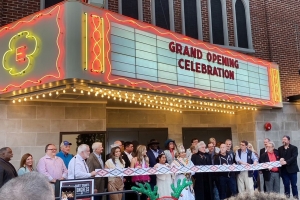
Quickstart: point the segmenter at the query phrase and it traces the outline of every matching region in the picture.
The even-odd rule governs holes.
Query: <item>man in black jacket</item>
[[[270,139],[269,138],[265,138],[264,141],[264,145],[265,147],[261,149],[260,148],[260,152],[259,156],[261,156],[263,153],[267,152],[267,146],[270,141]]]
[[[219,185],[219,191],[220,199],[222,200],[228,198],[226,194],[226,190],[228,186],[229,186],[231,193],[232,196],[235,196],[237,193],[237,189],[235,172],[217,172],[216,174],[219,178],[218,177]],[[214,164],[217,165],[232,165],[234,164],[234,160],[232,156],[227,152],[227,149],[225,144],[221,144],[220,149],[220,153],[214,157]]]
[[[128,141],[124,143],[124,152],[122,152],[122,158],[125,162],[125,168],[130,168],[131,161],[133,157],[134,157],[132,152],[133,152],[134,147],[132,142]],[[132,177],[128,176],[123,178],[125,179],[124,185],[124,189],[127,190],[131,190],[131,187],[135,185],[131,182],[131,178]],[[126,194],[125,195],[125,199],[128,200],[133,200],[137,199],[137,198],[136,194],[132,193],[128,193]]]
[[[297,172],[299,172],[299,169],[297,163],[298,152],[298,148],[295,146],[290,144],[290,137],[285,135],[282,139],[283,146],[279,147],[278,149],[280,160],[281,166],[282,164],[281,173],[282,179],[284,186],[284,190],[285,194],[289,199],[290,195],[290,184],[291,182],[292,191],[294,198],[298,199],[297,178]]]
[[[13,165],[9,162],[13,156],[13,154],[11,148],[7,147],[5,147],[0,149],[0,188],[7,182],[13,178],[17,177],[18,176],[16,171]]]
[[[270,167],[269,169],[265,169],[261,170],[263,174],[263,178],[265,182],[266,190],[266,192],[270,193],[271,192],[279,193],[280,191],[280,168],[276,167]],[[263,153],[260,157],[259,162],[261,163],[270,162],[279,161],[279,157],[278,150],[275,149],[275,144],[272,142],[270,142],[266,144],[267,152]]]
[[[266,192],[266,188],[265,183],[263,176],[261,172],[259,172],[259,177],[260,187],[260,191],[264,190],[264,192]],[[269,138],[265,138],[264,141],[264,145],[265,147],[261,149],[260,148],[260,152],[259,156],[261,157],[262,154],[266,152],[267,152],[267,145],[270,141],[270,140]]]

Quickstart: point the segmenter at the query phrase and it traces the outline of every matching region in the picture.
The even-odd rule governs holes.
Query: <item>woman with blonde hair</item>
[[[105,168],[110,169],[118,168],[120,169],[125,167],[125,162],[122,158],[121,153],[121,148],[118,146],[111,148],[111,150],[110,159],[105,162]],[[123,178],[124,177],[117,176],[115,177],[108,177],[108,191],[111,192],[122,191],[124,187]],[[122,194],[118,193],[120,194],[114,194],[110,195],[110,199],[113,200],[121,200],[122,198]]]
[[[33,156],[31,154],[27,153],[23,155],[20,162],[20,167],[17,173],[18,173],[18,176],[20,176],[26,173],[34,171],[33,166]]]
[[[133,168],[148,168],[149,166],[149,159],[146,153],[147,153],[147,150],[145,145],[139,145],[136,150],[136,157],[132,158],[130,167]],[[132,176],[132,182],[137,184],[138,186],[138,183],[142,183],[143,184],[147,182],[150,182],[150,176],[148,175],[140,175],[136,176]],[[141,196],[141,200],[146,200],[147,198],[147,196],[143,194]]]

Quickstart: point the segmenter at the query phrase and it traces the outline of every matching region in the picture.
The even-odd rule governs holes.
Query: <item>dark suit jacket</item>
[[[122,152],[122,158],[125,162],[125,168],[130,168],[130,165],[131,163],[128,157],[125,152]]]
[[[214,199],[213,186],[213,173],[195,173],[195,175],[193,176],[195,179],[195,183],[194,187],[195,193],[195,199],[198,200],[212,200]],[[210,155],[207,153],[202,153],[198,152],[198,153],[192,155],[191,159],[194,165],[212,165],[211,155]]]
[[[264,153],[266,152],[265,149],[266,148],[262,148],[261,150],[260,148],[260,152],[259,156],[260,156]]]
[[[286,169],[288,173],[294,173],[299,172],[299,169],[297,163],[298,152],[298,148],[295,146],[290,144],[288,148],[285,150],[284,146],[282,146],[278,148],[279,156],[280,158],[284,158],[287,163],[286,165],[282,166],[282,169]]]
[[[270,162],[268,155],[268,154],[269,153],[265,152],[260,156],[259,161],[261,163]],[[261,170],[263,174],[264,179],[265,181],[269,181],[270,179],[271,173],[269,169],[264,169],[262,170]],[[278,150],[274,149],[274,153],[276,157],[276,160],[279,161],[280,157],[279,158]],[[280,173],[280,168],[278,168],[279,170]]]
[[[148,149],[147,151],[147,155],[149,159],[149,166],[151,167],[155,167],[153,166],[157,164],[155,156],[151,149]],[[161,154],[163,151],[159,149],[158,150],[158,154]],[[170,162],[169,164],[171,164]]]
[[[98,159],[94,153],[91,153],[88,159],[87,160],[87,164],[90,172],[95,171],[95,169],[102,169],[101,165]],[[101,177],[96,177],[94,181],[94,188],[98,190],[97,193],[104,192],[104,183],[105,185],[104,179],[103,177],[99,178]],[[105,164],[103,161],[103,165]]]
[[[149,159],[149,167],[155,167],[153,166],[157,164],[155,156],[151,149],[149,148],[147,151],[147,155]],[[150,184],[153,188],[156,184],[156,175],[150,175]],[[158,155],[162,153],[164,151],[159,149],[158,150]],[[170,162],[169,164],[171,164]]]
[[[17,177],[18,176],[16,171],[13,165],[10,163],[0,158],[0,188],[7,182],[13,178]]]

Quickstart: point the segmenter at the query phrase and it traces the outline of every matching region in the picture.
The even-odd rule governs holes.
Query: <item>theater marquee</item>
[[[5,93],[23,88],[66,79],[79,79],[85,82],[95,81],[99,84],[107,84],[136,89],[144,89],[156,92],[165,92],[202,98],[208,98],[236,103],[244,103],[255,105],[278,107],[282,106],[278,66],[272,63],[197,40],[129,18],[115,13],[78,2],[64,2],[0,29],[0,53],[2,60],[2,66],[0,70],[0,92]]]

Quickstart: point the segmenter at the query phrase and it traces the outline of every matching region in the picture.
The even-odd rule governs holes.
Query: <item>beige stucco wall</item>
[[[13,104],[9,101],[0,101],[0,147],[8,146],[12,148],[14,156],[11,162],[17,168],[19,168],[19,163],[22,155],[26,153],[31,153],[36,161],[45,154],[44,149],[46,144],[53,143],[58,146],[60,132],[93,131],[106,131],[106,108],[105,104],[84,104],[62,103],[38,102],[26,102]]]
[[[104,131],[108,128],[151,128],[155,127],[160,128],[168,128],[169,132],[169,137],[179,142],[182,142],[182,127],[230,127],[232,131],[233,145],[238,145],[240,140],[244,139],[252,143],[257,150],[263,147],[263,138],[268,137],[274,141],[277,146],[281,145],[281,137],[286,134],[291,136],[293,144],[300,146],[300,105],[289,104],[285,103],[283,109],[279,109],[255,111],[242,111],[238,112],[234,115],[222,114],[207,112],[185,112],[181,114],[167,111],[153,110],[131,110],[107,109],[105,104],[56,103],[46,102],[25,102],[13,104],[11,101],[0,101],[0,147],[8,146],[13,149],[14,155],[12,162],[17,168],[22,155],[27,152],[32,153],[36,161],[44,155],[44,146],[49,143],[59,144],[59,132],[98,131]],[[265,122],[271,122],[273,126],[272,131],[265,131],[264,126]]]

